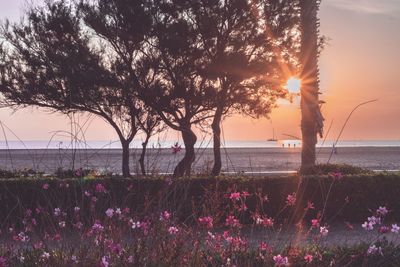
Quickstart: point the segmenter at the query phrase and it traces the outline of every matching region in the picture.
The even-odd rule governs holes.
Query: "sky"
[[[321,33],[329,38],[329,43],[322,53],[320,60],[321,97],[326,103],[322,109],[325,119],[326,139],[336,139],[347,117],[354,107],[362,102],[374,99],[379,101],[362,107],[355,112],[343,132],[342,139],[349,140],[400,140],[400,11],[400,0],[323,0],[319,15],[321,22]],[[235,116],[226,119],[222,125],[225,140],[265,140],[272,137],[273,127],[278,138],[286,138],[285,134],[301,136],[299,100],[297,98],[293,103],[283,102],[270,115],[270,119],[257,120]],[[58,132],[70,130],[70,122],[67,117],[31,108],[14,112],[7,109],[0,109],[0,120],[10,131],[6,129],[7,139],[38,140],[49,140],[53,135],[57,139],[65,139]],[[85,134],[86,140],[116,140],[117,137],[112,128],[100,119],[91,119]],[[14,22],[19,19],[26,4],[26,0],[0,0],[0,20],[9,19]],[[171,139],[178,138],[178,134],[171,131],[169,135]],[[4,140],[4,136],[0,135],[0,140]]]

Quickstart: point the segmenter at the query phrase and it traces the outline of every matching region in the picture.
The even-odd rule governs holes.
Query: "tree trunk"
[[[191,127],[192,126],[188,125],[181,131],[185,147],[185,154],[182,160],[179,162],[174,171],[173,176],[176,177],[190,176],[191,168],[193,161],[194,163],[195,157],[195,153],[194,146],[197,140],[197,138],[193,131],[192,132]]]
[[[146,139],[145,140],[142,144],[142,150],[141,155],[139,160],[141,171],[143,176],[146,176],[146,171],[144,162],[145,158],[146,151],[148,143],[150,136],[148,135],[146,135]]]
[[[123,177],[128,177],[132,176],[130,174],[129,161],[130,153],[129,148],[130,142],[126,140],[121,140],[122,148],[122,173]]]
[[[221,149],[220,151],[221,145],[221,129],[220,124],[221,126],[222,115],[223,109],[218,107],[215,113],[211,127],[212,127],[213,133],[213,147],[214,159],[214,163],[211,175],[215,177],[216,176],[220,175],[222,165],[221,154]]]
[[[316,159],[316,153],[317,135],[319,132],[322,136],[323,120],[319,105],[319,75],[318,62],[319,52],[318,39],[319,34],[318,30],[319,22],[317,16],[320,0],[304,0],[300,1],[302,38],[301,45],[301,56],[302,70],[301,77],[302,81],[301,96],[301,108],[302,118],[301,122],[302,138],[301,173],[307,174],[314,171]]]

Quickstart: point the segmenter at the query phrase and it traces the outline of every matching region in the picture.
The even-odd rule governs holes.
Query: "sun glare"
[[[298,93],[300,92],[301,84],[301,80],[297,78],[293,77],[292,77],[290,78],[289,78],[286,84],[285,88],[291,93]]]

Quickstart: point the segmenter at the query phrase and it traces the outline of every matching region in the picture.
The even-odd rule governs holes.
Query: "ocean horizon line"
[[[100,140],[76,141],[62,140],[53,140],[49,141],[41,140],[25,140],[21,141],[15,140],[0,140],[0,150],[13,149],[121,149],[120,141],[116,140],[112,141]],[[301,140],[291,140],[287,139],[285,140],[270,141],[264,140],[229,140],[222,142],[222,146],[226,148],[288,148],[301,147]],[[400,147],[400,140],[340,140],[335,147]],[[178,142],[178,146],[184,147],[182,140],[165,140],[160,142],[154,141],[149,143],[147,148],[170,148]],[[196,148],[212,148],[212,143],[208,140],[203,140],[196,143]],[[325,148],[333,147],[335,140],[327,140],[325,141],[319,141],[316,147],[327,147]],[[133,149],[140,149],[142,146],[142,140],[133,140],[130,147]]]

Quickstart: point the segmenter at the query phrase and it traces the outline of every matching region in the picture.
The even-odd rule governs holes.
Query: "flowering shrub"
[[[322,202],[301,190],[295,191],[294,183],[281,184],[283,180],[234,180],[230,181],[205,179],[181,180],[166,183],[164,178],[157,180],[142,180],[122,179],[117,181],[109,180],[62,180],[26,181],[27,188],[13,186],[13,181],[8,180],[7,189],[0,189],[4,207],[0,212],[8,212],[9,216],[3,216],[0,251],[0,266],[95,266],[316,266],[400,266],[399,248],[393,243],[387,242],[388,238],[396,238],[400,231],[396,215],[400,210],[384,201],[364,207],[367,212],[363,222],[355,223],[339,220],[340,216],[332,216],[332,211],[343,210],[351,203],[342,198],[338,207]],[[342,223],[343,228],[350,233],[356,227],[364,231],[370,238],[353,247],[331,247],[326,244],[334,234],[331,225],[332,219]],[[347,177],[336,178],[329,176],[324,178],[333,195],[346,188]],[[294,224],[298,227],[295,233],[283,244],[276,241],[281,234]],[[18,213],[8,208],[7,199],[18,197]],[[301,244],[295,242],[300,233],[307,241]],[[357,192],[353,189],[352,200],[357,199]],[[330,197],[334,203],[337,198]]]

